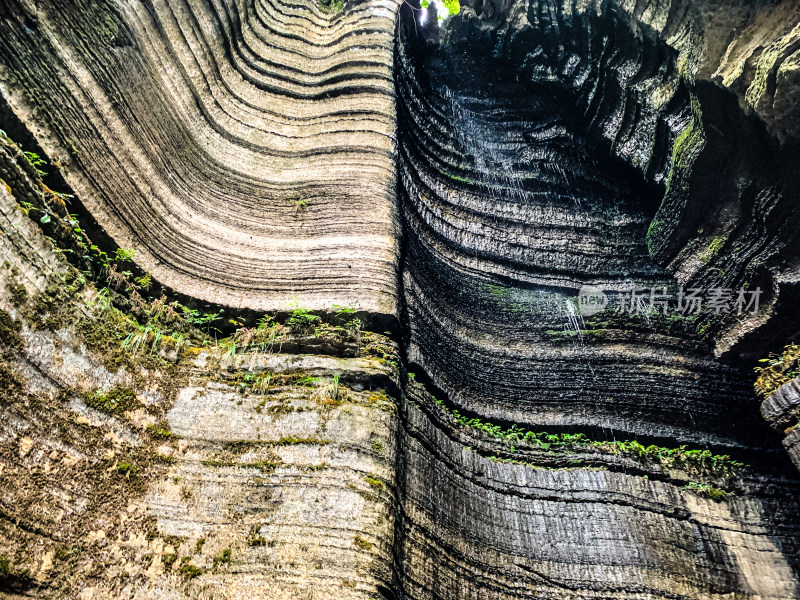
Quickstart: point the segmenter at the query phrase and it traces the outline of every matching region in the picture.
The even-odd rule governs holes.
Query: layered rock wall
[[[587,3],[518,2],[501,4],[471,3],[441,28],[438,44],[429,24],[421,33],[412,10],[402,8],[396,64],[400,136],[400,185],[407,238],[404,271],[409,368],[430,376],[439,400],[412,391],[407,422],[403,536],[405,593],[414,598],[579,598],[760,596],[781,598],[796,595],[792,471],[780,457],[775,439],[756,415],[751,375],[740,363],[719,361],[726,315],[688,315],[671,306],[647,309],[651,291],[735,286],[747,266],[771,278],[766,257],[791,240],[777,232],[786,222],[766,219],[767,206],[792,208],[783,183],[777,142],[740,112],[736,99],[699,81],[691,27],[700,17],[689,7],[654,10]],[[751,464],[748,472],[716,478],[665,467],[666,449],[628,453],[620,439],[721,449]],[[714,132],[719,114],[734,116],[725,134],[752,122],[749,141],[778,164],[771,170],[722,159],[744,152],[743,143],[701,142],[685,156],[693,128]],[[643,303],[583,316],[573,300],[586,284],[617,298],[630,288],[638,289]],[[737,230],[732,251],[701,252],[693,239],[698,221]],[[725,212],[724,203],[742,203],[742,197],[710,197],[739,177],[748,178],[765,203]],[[776,543],[769,584],[757,572],[721,566],[752,562],[748,549]],[[793,318],[787,309],[739,317],[735,328],[779,318],[784,326]],[[766,500],[770,517],[753,523],[745,515]],[[720,507],[718,493],[694,494],[708,484],[733,492]],[[767,523],[780,514],[781,533]]]
[[[300,5],[264,2],[77,2],[65,10],[61,3],[9,2],[2,5],[2,75],[4,95],[16,113],[33,126],[40,144],[69,169],[67,179],[93,217],[118,245],[138,250],[137,263],[164,284],[193,297],[223,305],[256,310],[285,310],[290,301],[317,310],[359,302],[364,311],[392,316],[396,309],[395,276],[398,250],[394,198],[392,59],[395,2],[348,3],[324,7],[311,0]]]
[[[58,3],[11,0],[0,6],[1,125],[25,141],[27,154],[3,136],[0,156],[3,282],[0,303],[3,450],[0,456],[0,590],[10,598],[402,598],[789,599],[800,595],[798,476],[770,425],[786,434],[785,448],[796,459],[798,414],[793,381],[771,394],[758,413],[748,358],[765,355],[796,331],[797,192],[794,87],[797,3],[471,1],[442,25],[414,4],[378,1],[287,4],[262,0],[165,0]],[[586,284],[618,296],[630,287],[764,288],[762,310],[747,315],[611,310],[582,316],[573,300]]]

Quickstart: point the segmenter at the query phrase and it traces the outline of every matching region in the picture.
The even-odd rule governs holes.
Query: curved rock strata
[[[4,486],[0,498],[0,594],[4,598],[148,599],[153,598],[371,598],[392,585],[395,501],[396,406],[383,387],[397,390],[392,369],[374,357],[339,357],[243,351],[232,360],[217,349],[189,349],[182,358],[137,354],[101,337],[109,320],[127,319],[101,301],[95,288],[75,278],[74,272],[3,187],[0,191],[0,258],[4,275],[17,283],[3,287],[0,297],[0,440],[0,472]],[[335,377],[336,395],[329,392]],[[302,349],[302,338],[291,343]]]
[[[685,316],[672,304],[654,314],[605,311],[582,317],[573,301],[583,286],[595,286],[617,301],[631,285],[644,291],[689,287],[735,287],[749,263],[766,282],[789,265],[766,259],[793,246],[792,236],[780,232],[786,221],[765,219],[766,205],[791,209],[785,176],[790,161],[781,159],[771,171],[737,161],[722,167],[722,158],[744,150],[737,142],[727,151],[719,139],[686,151],[693,127],[713,132],[725,114],[734,116],[724,132],[748,130],[754,146],[768,149],[764,162],[779,157],[777,142],[741,112],[736,100],[697,81],[686,53],[694,12],[671,12],[655,31],[651,23],[664,15],[589,3],[520,2],[499,4],[470,3],[440,29],[421,29],[411,10],[402,8],[396,59],[401,197],[407,237],[403,277],[410,370],[423,370],[452,406],[460,428],[491,431],[506,442],[465,439],[427,409],[409,406],[403,506],[404,592],[413,598],[607,598],[792,597],[797,594],[793,472],[780,456],[775,438],[758,418],[750,375],[743,364],[715,359],[712,332],[723,349],[733,319],[723,314]],[[617,454],[586,456],[586,448],[602,448],[605,442],[562,442],[577,431],[599,440],[639,439],[660,444],[723,448],[751,465],[750,474],[729,475],[724,483],[628,463]],[[711,195],[741,175],[763,196],[764,203],[712,215]],[[699,222],[735,229],[737,240],[703,254],[692,237]],[[789,328],[796,318],[773,300],[772,311],[739,318],[761,328],[769,319]],[[720,486],[737,496],[724,507],[691,494],[704,486]],[[723,566],[760,560],[745,554],[764,543],[772,548],[762,569]],[[549,431],[552,436],[521,444],[517,431]],[[559,457],[536,449],[543,440],[566,447]],[[424,408],[431,400],[407,391]],[[776,576],[766,581],[758,573],[765,569]]]
[[[587,78],[586,89],[596,90],[590,79],[609,81],[620,71],[631,72],[637,65],[610,63],[608,77],[595,67],[583,77],[550,75],[572,59],[559,55],[539,68],[531,57],[522,62],[534,78],[529,84],[509,57],[484,57],[465,65],[460,58],[467,43],[496,41],[468,10],[452,19],[447,34],[465,45],[443,46],[437,51],[414,50],[415,40],[400,41],[397,70],[401,133],[401,177],[407,233],[404,285],[408,308],[410,361],[420,364],[459,405],[495,419],[551,426],[596,427],[637,436],[738,446],[740,436],[760,436],[745,373],[715,360],[696,332],[696,320],[672,311],[663,316],[616,314],[610,309],[586,318],[576,315],[571,300],[585,284],[620,293],[632,285],[645,290],[675,288],[678,283],[647,254],[646,230],[659,201],[659,189],[647,183],[641,174],[598,148],[614,120],[615,96],[593,101],[566,84]],[[662,140],[650,140],[646,146],[663,146],[678,135],[663,123],[679,122],[689,103],[688,94],[676,92],[670,110],[640,120],[661,125],[648,127],[635,120],[626,129],[633,144],[663,128]],[[643,64],[654,64],[670,50],[651,39],[652,46],[632,55]],[[578,19],[573,28],[587,36],[586,48],[606,30],[595,24],[598,34]],[[643,87],[654,87],[671,76],[656,69],[649,79],[642,75]],[[669,171],[668,155],[651,164],[654,174]],[[512,42],[535,36],[523,26]],[[584,115],[585,105],[595,106],[602,112]],[[720,420],[723,411],[732,419]]]
[[[0,57],[4,94],[24,120],[40,122],[36,129],[41,145],[70,169],[67,178],[91,214],[121,247],[135,247],[140,267],[179,292],[221,305],[258,310],[285,310],[291,301],[315,310],[356,303],[366,312],[391,315],[395,313],[397,248],[393,152],[394,117],[391,71],[395,2],[350,3],[328,10],[311,0],[296,5],[262,0],[137,2],[76,2],[67,10],[59,3],[6,2],[0,9]]]
[[[571,449],[555,460],[552,451],[515,452],[516,460],[503,461],[497,454],[509,455],[507,445],[455,427],[425,392],[412,385],[403,445],[406,449],[403,506],[404,593],[410,598],[556,598],[794,598],[800,590],[797,585],[796,502],[797,485],[773,476],[770,485],[756,477],[743,483],[734,496],[721,502],[696,494],[676,470],[669,473],[649,465],[624,460],[609,471],[609,458],[595,457],[595,468],[585,453]]]

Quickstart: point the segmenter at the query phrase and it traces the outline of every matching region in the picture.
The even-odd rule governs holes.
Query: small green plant
[[[233,339],[228,340],[230,341],[220,344],[220,347],[225,349],[224,357],[227,362],[232,362],[235,358],[237,352],[237,348],[236,341]]]
[[[263,331],[269,329],[272,325],[274,320],[272,316],[266,314],[258,319],[257,324],[257,331]]]
[[[149,290],[152,286],[152,277],[150,273],[146,273],[144,276],[139,277],[134,280],[138,286],[144,290]]]
[[[24,154],[30,163],[34,168],[38,176],[42,178],[47,176],[47,172],[38,168],[41,166],[46,166],[49,164],[37,154],[33,152],[25,151]]]
[[[340,392],[339,387],[339,375],[337,372],[333,377],[330,389],[331,399],[335,400],[339,399]]]
[[[552,434],[545,432],[524,431],[517,425],[507,428],[488,422],[476,417],[471,418],[461,414],[458,409],[449,409],[442,401],[431,396],[434,403],[450,414],[458,425],[476,430],[504,442],[509,452],[514,453],[520,442],[547,451],[553,451],[557,449],[583,446],[593,448],[606,453],[625,454],[645,463],[655,463],[667,468],[679,467],[695,473],[712,475],[718,477],[730,477],[736,475],[748,467],[743,463],[735,460],[728,455],[715,455],[710,450],[690,449],[684,445],[674,448],[670,448],[653,445],[646,446],[635,440],[609,441],[594,440],[581,433],[570,434],[566,433]]]
[[[124,475],[132,474],[138,471],[138,469],[134,463],[126,461],[120,461],[115,466],[117,473]]]
[[[115,252],[114,256],[115,260],[122,262],[132,262],[135,256],[136,251],[133,248],[129,249],[122,248],[118,248]]]
[[[227,564],[231,562],[231,548],[227,548],[223,550],[213,558],[213,565],[216,569],[219,565]]]
[[[364,550],[368,550],[372,549],[373,545],[367,540],[360,536],[356,536],[354,539],[354,544],[358,547]]]
[[[456,15],[460,10],[460,5],[459,0],[441,0],[444,6],[447,11],[448,15]],[[431,0],[421,0],[420,4],[421,8],[426,9],[431,5]],[[440,21],[444,19],[445,15],[441,14],[437,16]]]
[[[111,292],[107,286],[97,291],[97,296],[95,301],[86,300],[89,306],[99,308],[101,312],[107,312],[112,308],[113,304],[111,297]]]
[[[140,353],[148,352],[157,353],[165,336],[163,330],[157,325],[153,324],[143,325],[136,323],[134,332],[129,333],[122,343],[122,347],[130,350],[132,354],[136,355]]]
[[[309,204],[308,200],[297,197],[290,197],[289,200],[295,207],[295,215],[297,215],[300,211],[305,209]]]
[[[724,490],[712,486],[708,484],[697,482],[691,482],[682,488],[700,494],[705,495],[715,501],[720,502],[729,498],[732,494]]]
[[[166,570],[170,570],[177,559],[177,555],[173,553],[167,553],[162,556],[162,561]]]
[[[370,475],[365,476],[365,480],[373,489],[378,490],[382,490],[384,487],[384,483],[374,475],[370,474]]]
[[[148,425],[146,428],[147,430],[153,437],[161,439],[177,439],[181,437],[177,435],[170,431],[168,421],[162,421],[157,424],[153,425]]]
[[[350,320],[357,310],[357,308],[353,306],[347,306],[333,304],[332,309],[335,321],[343,325]]]
[[[38,211],[39,209],[29,202],[25,201],[19,202],[19,206],[21,210],[25,216],[29,216],[30,211],[33,210]]]
[[[188,308],[175,302],[175,307],[181,311],[181,315],[184,321],[190,325],[194,326],[209,334],[212,331],[221,331],[211,325],[221,320],[224,313],[221,309],[216,312],[202,312],[198,310]]]
[[[713,254],[717,254],[723,246],[725,242],[725,238],[721,236],[714,238],[709,245],[708,250]]]
[[[271,372],[267,371],[259,375],[253,386],[254,392],[261,394],[265,394],[269,392],[272,375]]]
[[[200,568],[188,562],[185,562],[180,566],[179,571],[184,578],[188,580],[195,578],[203,574],[203,570]]]
[[[772,353],[767,358],[759,360],[760,365],[754,368],[758,376],[754,386],[758,394],[765,397],[770,395],[785,383],[798,376],[800,369],[800,344],[788,344],[780,354]]]
[[[319,0],[320,8],[325,12],[341,12],[343,9],[343,5],[342,0]]]
[[[712,240],[707,249],[700,255],[700,259],[704,262],[708,262],[717,255],[724,245],[726,240],[725,236],[718,236]]]
[[[314,330],[315,326],[321,323],[321,318],[310,311],[298,306],[294,303],[294,307],[286,324],[292,330],[299,333],[308,333]]]
[[[353,336],[360,340],[360,335],[364,325],[363,321],[359,318],[356,317],[346,322],[344,325],[345,330]]]

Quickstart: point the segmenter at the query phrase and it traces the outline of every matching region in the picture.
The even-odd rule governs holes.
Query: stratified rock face
[[[354,600],[368,597],[391,585],[394,526],[395,409],[387,397],[368,392],[352,395],[347,401],[331,402],[308,388],[284,383],[277,379],[268,396],[254,395],[244,398],[234,387],[205,382],[182,389],[167,417],[172,432],[183,437],[175,466],[169,476],[149,488],[143,502],[164,535],[190,540],[204,539],[204,556],[194,561],[212,560],[225,548],[231,549],[232,558],[226,568],[201,578],[186,595],[193,597],[286,599],[331,597]],[[345,361],[329,358],[288,356],[266,361],[243,357],[252,372],[280,373],[281,366],[296,374],[327,374],[344,366],[365,381],[381,372],[367,361]]]
[[[537,54],[534,40],[555,28],[555,19],[515,28],[507,41],[530,54],[491,56],[489,48],[507,38],[466,10],[446,26],[451,45],[425,53],[414,40],[402,40],[397,53],[401,138],[401,179],[408,238],[404,282],[409,315],[409,359],[425,368],[458,405],[482,415],[506,421],[552,426],[595,427],[630,435],[738,445],[738,437],[758,426],[743,373],[714,361],[708,348],[699,342],[692,320],[673,313],[664,318],[606,311],[583,320],[571,301],[587,283],[613,292],[635,286],[649,303],[651,290],[677,283],[647,255],[646,230],[663,192],[646,184],[642,174],[609,154],[605,137],[615,137],[614,150],[630,163],[636,157],[648,164],[653,179],[664,179],[669,156],[640,150],[670,146],[690,104],[685,88],[669,67],[675,53],[652,36],[640,41],[611,16],[581,15],[559,27],[576,35],[571,46],[592,49],[597,61],[564,50],[548,54],[549,46]],[[630,72],[644,90],[663,90],[661,113],[649,109],[651,93],[626,115],[617,105],[623,86],[616,81]],[[618,46],[631,51],[603,64],[604,40],[616,26]],[[535,7],[524,18],[533,23]]]
[[[316,311],[357,302],[362,310],[377,314],[395,314],[398,233],[395,226],[393,141],[394,119],[391,73],[395,1],[330,3],[328,11],[312,0],[295,4],[257,0],[209,2],[190,1],[96,2],[87,0],[70,4],[6,2],[0,8],[0,51],[4,92],[17,113],[34,123],[44,148],[70,167],[69,181],[98,223],[123,247],[136,247],[138,264],[158,280],[192,297],[229,306],[263,310],[285,309],[292,300]]]
[[[26,172],[32,165],[10,154],[4,140],[0,148],[0,172],[12,185],[0,185],[0,259],[4,285],[0,289],[0,595],[4,598],[79,598],[83,600],[178,598],[290,600],[302,598],[371,599],[392,585],[397,450],[397,406],[386,390],[396,393],[395,370],[383,359],[364,355],[352,341],[337,344],[338,356],[309,354],[325,344],[304,344],[303,338],[280,340],[268,352],[254,348],[231,357],[209,348],[194,348],[180,356],[138,355],[121,345],[121,326],[134,324],[73,270],[22,207],[41,215],[41,192]],[[393,345],[385,340],[381,348],[393,354]],[[124,394],[126,405],[109,403]]]
[[[795,0],[787,2],[737,2],[709,3],[701,8],[705,55],[699,74],[705,77],[711,76],[736,93],[744,105],[753,108],[766,122],[771,130],[782,139],[800,137],[800,123],[796,93],[800,78],[800,3]]]
[[[795,598],[800,592],[796,576],[796,501],[788,498],[797,494],[796,482],[778,491],[779,477],[773,476],[773,484],[750,483],[748,491],[720,502],[693,493],[680,482],[686,475],[648,467],[628,459],[595,456],[597,468],[567,466],[593,460],[581,451],[560,456],[552,451],[517,451],[513,462],[498,460],[498,453],[508,455],[508,446],[476,433],[464,433],[416,387],[411,387],[404,442],[406,454],[402,504],[405,517],[399,540],[403,553],[403,592],[410,598],[574,599],[733,598]]]
[[[800,469],[800,425],[800,386],[800,378],[794,378],[783,385],[766,397],[761,407],[761,412],[765,420],[776,430],[785,434],[783,444],[794,464]]]
[[[409,369],[421,368],[446,395],[460,428],[424,393],[409,389],[402,531],[404,592],[413,598],[696,598],[722,595],[791,598],[798,594],[794,475],[777,453],[778,443],[759,419],[745,369],[718,361],[697,330],[724,329],[723,315],[693,320],[673,311],[643,317],[607,310],[585,318],[572,301],[585,284],[616,294],[634,285],[649,303],[652,288],[714,282],[708,275],[718,247],[690,270],[676,268],[668,252],[682,253],[695,230],[683,233],[687,218],[712,219],[697,206],[710,192],[699,185],[719,156],[701,149],[697,164],[680,153],[691,128],[700,126],[697,104],[714,97],[682,72],[680,52],[652,30],[648,21],[660,17],[581,3],[473,3],[442,27],[441,44],[403,8],[396,60],[400,154],[399,177],[407,240],[404,267]],[[463,430],[489,431],[486,420],[537,430],[588,432],[601,439],[635,439],[728,448],[753,466],[748,475],[735,477],[738,496],[720,503],[692,494],[692,476],[607,455],[589,456],[578,445],[559,454],[551,444],[524,443],[511,429],[485,436]],[[759,239],[753,213],[740,213],[717,225],[740,229],[742,254],[725,255],[727,267],[717,286],[734,287],[757,239],[786,241],[768,226]],[[687,35],[692,14],[676,15],[669,11],[664,37]],[[684,188],[677,184],[680,170],[696,182]],[[773,171],[752,185],[779,181]],[[667,214],[669,226],[647,226]],[[727,105],[735,116],[740,108],[731,98]],[[771,202],[787,201],[774,191]]]

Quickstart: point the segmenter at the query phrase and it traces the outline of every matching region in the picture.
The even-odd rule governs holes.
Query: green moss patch
[[[87,406],[106,414],[122,417],[126,411],[132,410],[140,405],[133,390],[118,385],[105,392],[99,389],[93,392],[88,392],[83,395],[83,399]]]
[[[8,348],[20,349],[23,345],[23,341],[20,335],[21,329],[21,325],[11,317],[8,311],[0,310],[0,344]]]

